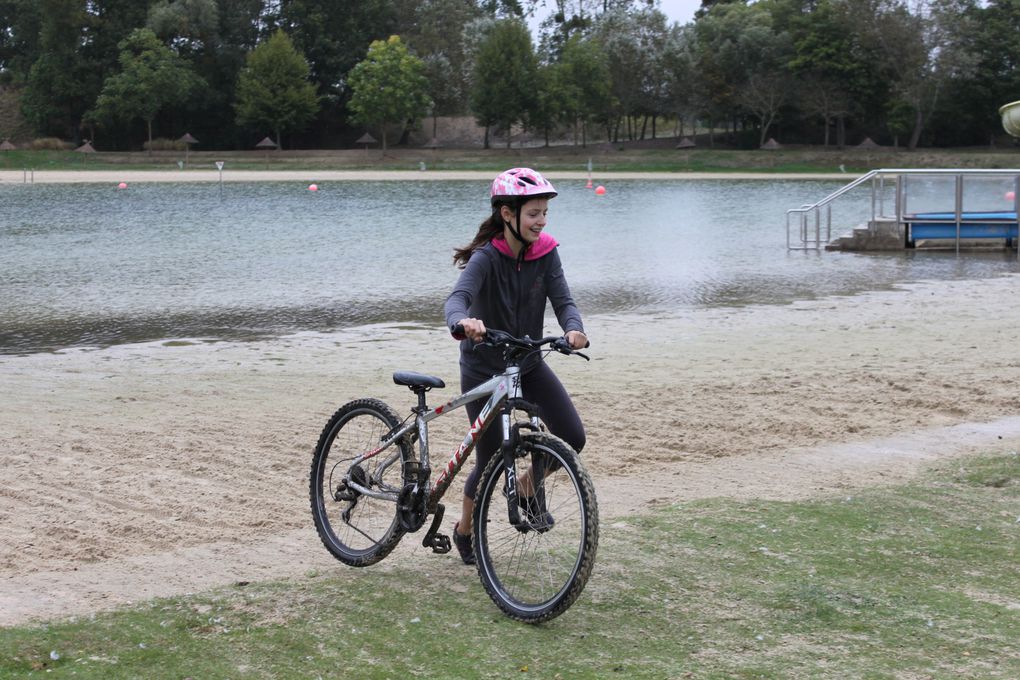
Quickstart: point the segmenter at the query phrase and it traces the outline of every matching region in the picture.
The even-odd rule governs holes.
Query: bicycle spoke
[[[597,517],[593,491],[574,454],[558,440],[538,435],[533,438],[549,447],[544,465],[532,466],[530,455],[517,460],[517,476],[526,480],[523,489],[532,493],[521,504],[522,529],[508,523],[507,498],[501,494],[503,481],[501,459],[489,464],[483,477],[476,508],[476,549],[482,581],[493,600],[509,615],[528,621],[545,620],[559,614],[577,597],[590,571],[597,542]],[[526,476],[545,467],[544,479],[537,480]],[[526,523],[541,520],[541,528]]]
[[[324,430],[313,458],[311,485],[311,504],[317,530],[324,544],[338,559],[354,566],[364,566],[375,562],[389,553],[403,534],[396,517],[395,493],[403,486],[402,474],[403,462],[410,456],[403,441],[392,444],[392,453],[384,452],[353,465],[362,456],[377,449],[385,436],[399,424],[397,416],[382,402],[371,398],[349,403],[337,411]],[[393,498],[380,498],[365,494],[344,483],[348,477],[356,485],[368,490],[393,494]]]

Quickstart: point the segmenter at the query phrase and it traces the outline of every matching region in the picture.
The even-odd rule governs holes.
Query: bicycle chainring
[[[424,492],[418,484],[408,483],[403,488],[398,496],[397,507],[397,517],[402,529],[408,532],[415,532],[423,526],[427,516]]]

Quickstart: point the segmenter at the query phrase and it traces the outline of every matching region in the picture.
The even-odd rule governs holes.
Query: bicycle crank
[[[402,488],[397,501],[397,515],[401,528],[408,532],[415,532],[423,526],[427,516],[424,491],[417,483],[408,483]]]
[[[447,535],[439,534],[438,531],[443,519],[445,508],[443,504],[438,504],[431,524],[422,541],[422,546],[431,548],[434,553],[443,554],[450,552],[452,548],[451,538]]]

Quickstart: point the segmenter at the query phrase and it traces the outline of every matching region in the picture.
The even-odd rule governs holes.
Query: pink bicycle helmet
[[[509,199],[520,198],[525,200],[538,197],[555,197],[558,193],[550,182],[539,173],[529,168],[512,168],[501,173],[493,180],[490,190],[490,198],[493,205],[500,202],[505,202]]]

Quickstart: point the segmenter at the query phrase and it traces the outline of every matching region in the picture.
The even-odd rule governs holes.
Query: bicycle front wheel
[[[494,455],[484,471],[476,496],[474,515],[474,545],[480,579],[489,595],[500,609],[511,618],[530,623],[538,623],[554,618],[568,609],[584,589],[593,566],[598,542],[598,512],[594,488],[576,453],[563,441],[544,433],[524,434],[515,459],[519,496],[519,514],[526,524],[517,528],[509,523],[502,455]]]
[[[388,405],[378,399],[361,399],[342,406],[330,419],[323,430],[313,456],[310,479],[310,499],[313,518],[318,534],[326,548],[339,560],[351,566],[367,566],[379,561],[391,552],[404,533],[398,520],[396,499],[402,488],[404,463],[411,459],[410,446],[401,441],[356,465],[354,461],[360,456],[378,448],[387,434],[400,425],[400,420]],[[351,486],[350,481],[367,490],[373,495],[360,492]]]

